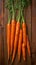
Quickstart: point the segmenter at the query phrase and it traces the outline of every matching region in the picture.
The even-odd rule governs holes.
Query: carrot
[[[12,12],[12,8],[13,0],[7,0],[6,4],[5,2],[5,7],[7,8],[9,13],[8,18],[9,22],[8,20],[7,29],[7,44],[8,48],[7,46],[8,50],[8,60],[11,52],[11,42],[10,38],[11,40],[10,30],[11,32],[10,27],[10,21]],[[12,3],[11,4],[11,2],[12,2]]]
[[[28,36],[27,34],[27,47],[29,57],[31,53],[30,50],[30,46]]]
[[[26,58],[26,54],[25,43],[22,43],[22,53],[23,59],[25,62]]]
[[[20,29],[19,39],[18,44],[18,61],[20,61],[21,54],[21,50],[22,42],[22,29]]]
[[[22,54],[23,55],[23,59],[26,60],[24,59],[25,58],[25,55],[23,55],[23,53],[26,54],[26,48],[27,48],[27,34],[26,34],[26,23],[25,23],[24,17],[22,12],[22,31],[23,31],[23,46],[25,45],[25,48],[23,47],[23,50],[24,50]],[[25,51],[25,53],[24,52]]]
[[[12,0],[11,0],[12,2],[12,15],[11,26],[11,53],[12,55],[14,45],[15,33],[16,28],[16,24],[15,15],[16,11],[13,3],[15,2]]]
[[[24,62],[26,59],[26,55],[27,43],[27,39],[26,28],[26,22],[25,24],[24,19],[22,25],[23,35],[23,39],[22,50],[22,54]]]
[[[15,37],[14,44],[14,48],[12,58],[12,63],[14,60],[17,48],[18,36],[19,36],[20,24],[18,21],[16,24],[16,28]]]
[[[23,36],[23,43],[25,43],[25,47],[27,43],[27,39],[26,30],[26,23],[23,22],[22,24]]]
[[[26,60],[27,35],[26,35],[26,25],[25,22],[22,23],[22,30],[23,30],[23,49],[22,50],[24,51],[22,52],[23,58],[24,60]],[[24,47],[24,46],[26,46]],[[24,55],[23,54],[24,54]]]
[[[8,22],[7,27],[7,46],[8,50],[7,48],[8,52],[8,58],[9,60],[10,50],[11,46],[10,45],[10,24]]]
[[[23,44],[25,44],[25,49],[26,51],[27,43],[27,39],[26,28],[26,24],[24,18],[24,13],[23,13],[28,6],[28,3],[29,5],[31,1],[27,0],[29,1],[25,0],[21,0],[21,4],[22,8],[21,6],[22,13],[21,11],[22,21],[24,23],[22,23],[23,35]],[[24,60],[24,55],[23,58]],[[25,53],[26,53],[26,52],[25,51]]]
[[[10,41],[11,45],[11,51],[10,49],[11,53],[13,50],[13,46],[15,34],[16,23],[15,20],[12,20],[11,25],[11,43]]]
[[[20,29],[20,21],[19,23],[20,19],[20,6],[18,9],[18,13],[16,18],[17,20],[16,26],[15,37],[14,44],[14,48],[12,58],[12,63],[14,61],[17,49],[18,42]],[[20,5],[18,4],[17,2],[18,6]]]

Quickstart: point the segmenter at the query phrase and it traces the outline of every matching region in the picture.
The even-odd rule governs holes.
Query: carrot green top
[[[6,0],[6,4],[5,2],[6,6],[7,10],[8,9],[10,14],[8,18],[9,21],[7,22],[10,23],[11,16],[13,20],[14,18],[15,20],[15,16],[16,10],[18,10],[18,14],[16,18],[17,18],[17,21],[19,21],[21,16],[22,16],[23,23],[24,21],[24,17],[23,13],[24,11],[23,10],[27,7],[28,7],[29,4],[31,4],[31,0]],[[21,13],[22,13],[22,14],[21,15]]]
[[[31,4],[31,0],[21,0],[21,11],[22,21],[25,22],[24,15],[23,13],[25,9],[26,8],[30,5],[28,4]]]
[[[5,5],[6,7],[9,11],[8,23],[10,23],[11,17],[13,20],[15,16],[14,5],[14,0],[7,0],[5,4],[7,5]]]

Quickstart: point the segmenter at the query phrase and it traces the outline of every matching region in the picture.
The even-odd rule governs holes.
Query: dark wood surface
[[[32,6],[29,6],[25,13],[25,16],[28,29],[28,33],[30,42],[31,50],[32,57],[29,57],[27,53],[27,62],[24,62],[22,58],[20,63],[16,62],[17,60],[17,55],[13,65],[19,65],[17,64],[22,65],[36,65],[36,0],[32,0]],[[3,2],[3,0],[0,0],[0,65],[8,65],[7,62],[8,61],[7,58],[7,50],[6,37],[6,25],[8,16],[7,13],[8,12],[5,8]],[[3,11],[3,9],[4,9],[4,10]],[[3,54],[3,52],[4,52],[4,53]],[[10,65],[11,65],[11,64],[10,63]]]

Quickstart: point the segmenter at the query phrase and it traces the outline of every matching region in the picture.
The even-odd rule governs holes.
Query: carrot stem
[[[12,5],[12,18],[14,21],[15,17],[15,12],[13,4]]]

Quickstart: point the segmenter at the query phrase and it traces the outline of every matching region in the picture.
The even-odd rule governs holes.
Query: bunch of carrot
[[[18,55],[18,61],[20,61],[21,53],[22,53],[23,59],[25,61],[26,60],[26,51],[28,49],[28,53],[30,57],[30,45],[29,45],[29,39],[28,39],[27,31],[26,31],[26,23],[24,19],[24,15],[23,15],[24,9],[28,6],[28,1],[27,0],[21,0],[19,1],[19,0],[7,0],[7,5],[6,6],[8,8],[10,15],[9,15],[9,19],[7,24],[7,30],[6,31],[7,31],[7,50],[8,50],[8,61],[10,56],[12,57],[12,62],[14,61],[16,55],[16,51]],[[14,4],[15,1],[15,4]],[[16,12],[17,12],[17,13]],[[17,15],[16,15],[17,14]],[[11,56],[12,55],[12,56]]]

